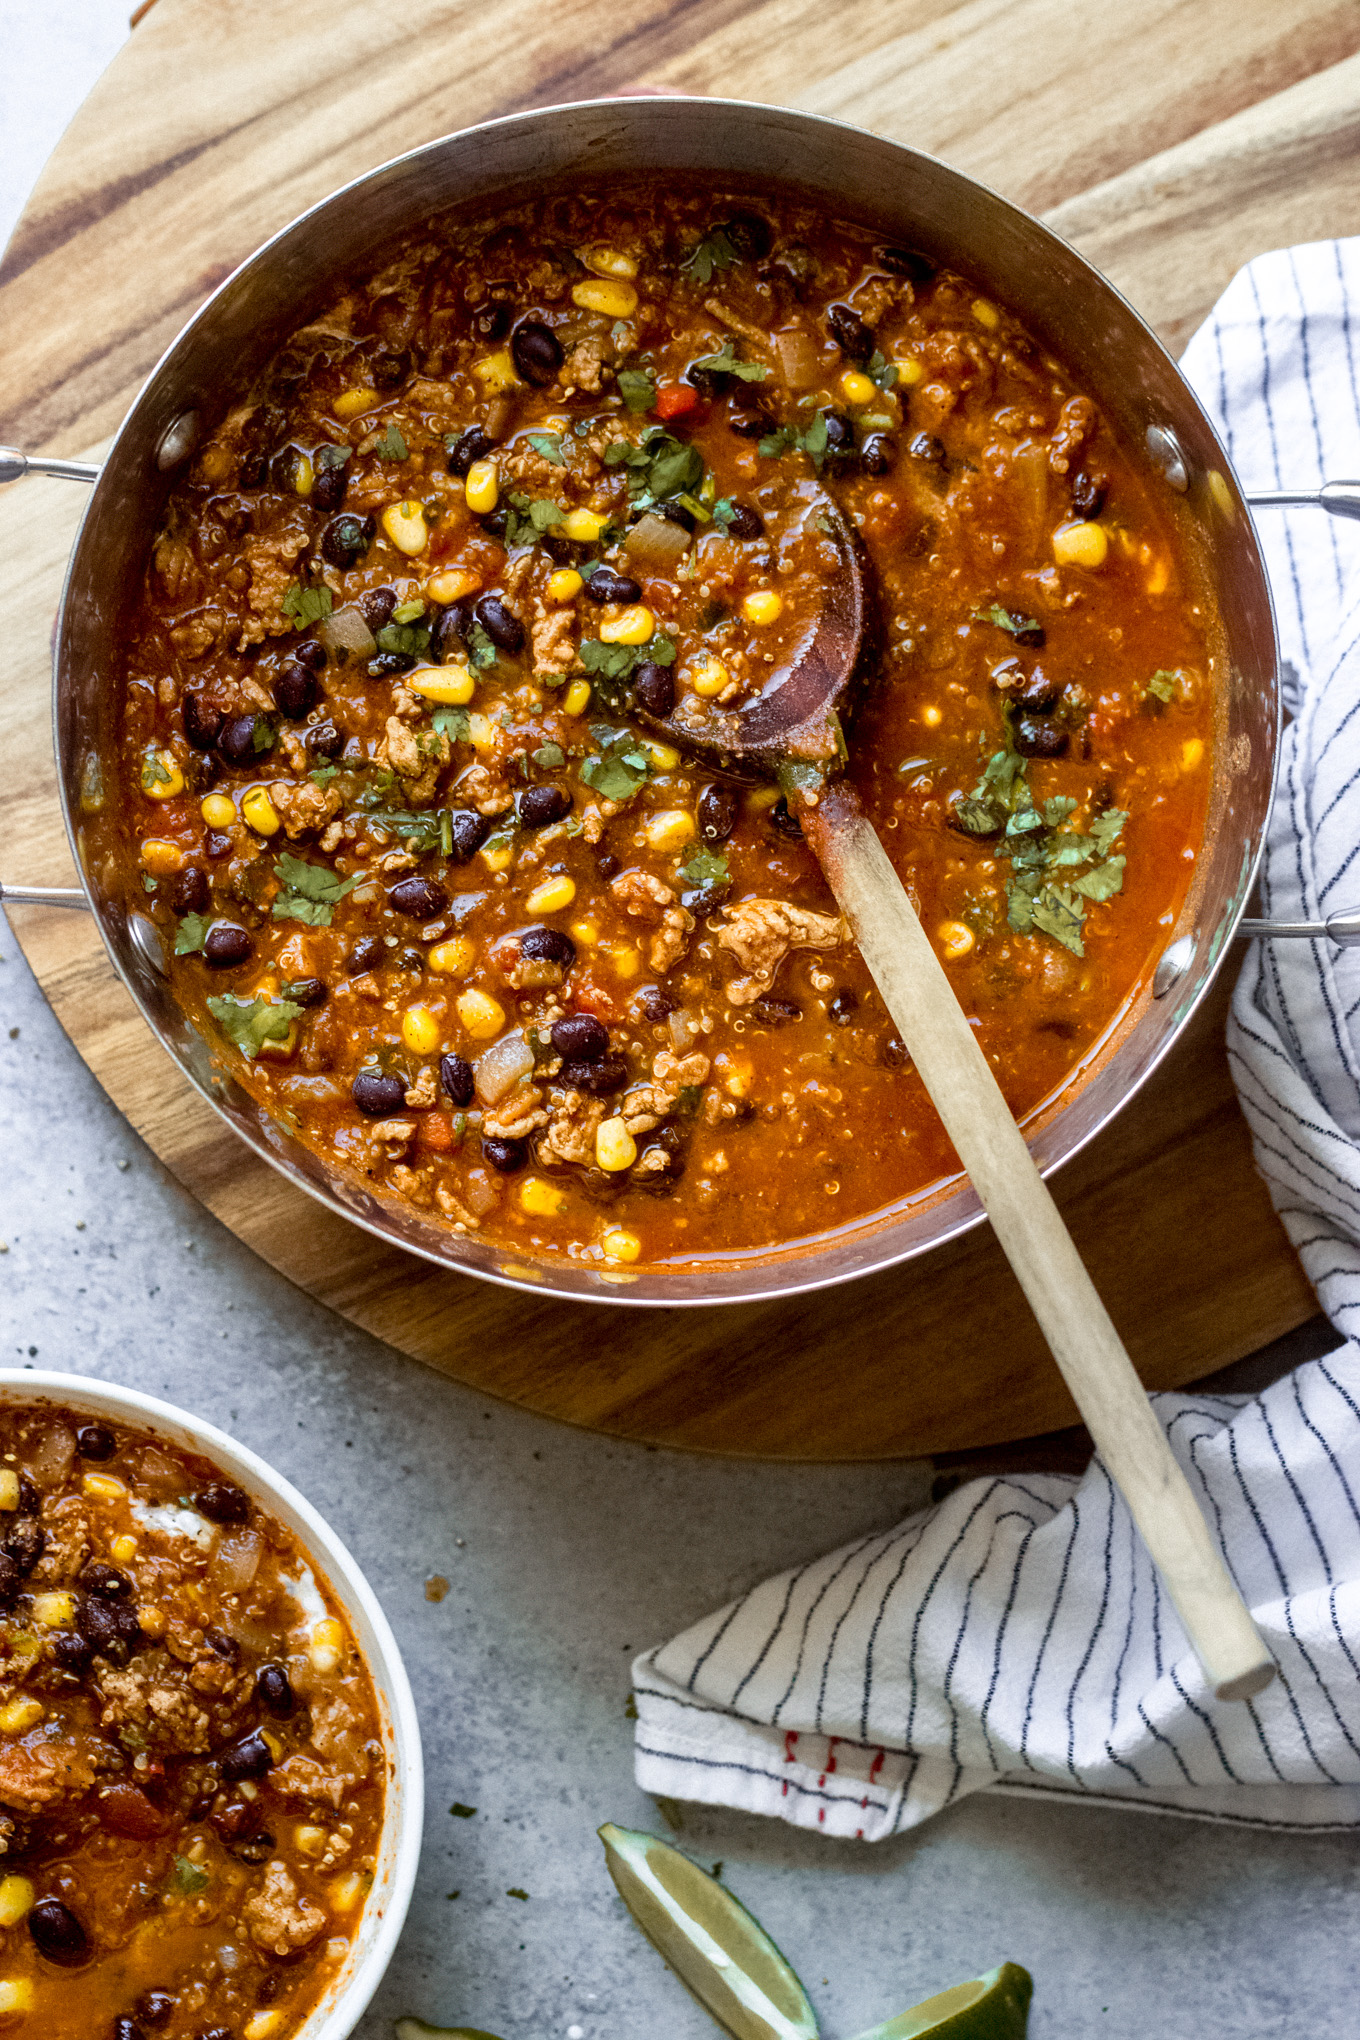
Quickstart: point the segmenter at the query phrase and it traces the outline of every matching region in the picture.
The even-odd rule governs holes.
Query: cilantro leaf
[[[176,1855],[171,1878],[172,1889],[183,1896],[195,1895],[205,1890],[210,1881],[208,1872],[185,1856]]]
[[[991,623],[1015,638],[1017,642],[1037,645],[1043,643],[1045,634],[1042,626],[1037,620],[1016,615],[994,601],[988,607],[974,612],[973,621]]]
[[[532,498],[521,492],[514,492],[507,499],[506,545],[512,550],[536,544],[546,531],[563,521],[563,512],[557,503],[547,498]]]
[[[312,864],[284,851],[275,864],[275,874],[284,890],[273,901],[272,914],[275,920],[294,919],[313,926],[330,926],[332,908],[360,883],[361,873],[343,880],[327,867]]]
[[[865,371],[879,388],[886,391],[893,389],[899,380],[899,370],[896,363],[887,360],[879,350],[875,350],[865,366]]]
[[[734,342],[729,336],[717,353],[701,357],[691,363],[691,367],[715,373],[734,376],[743,381],[764,381],[771,371],[763,364],[741,360],[736,356]]]
[[[287,999],[274,1001],[260,996],[246,1001],[228,993],[220,997],[210,997],[207,1002],[208,1008],[224,1034],[247,1058],[253,1060],[267,1041],[286,1041],[291,1026],[304,1009]]]
[[[429,627],[422,624],[389,622],[377,632],[376,643],[379,651],[417,657],[425,654],[429,644]]]
[[[1087,873],[1073,880],[1075,890],[1090,899],[1098,902],[1110,899],[1122,890],[1126,858],[1121,855],[1108,859]]]
[[[351,454],[351,448],[347,445],[323,444],[313,456],[314,468],[318,473],[347,464]]]
[[[1044,888],[1033,900],[1032,913],[1033,924],[1079,958],[1084,957],[1082,934],[1083,906],[1067,886],[1051,885]]]
[[[474,623],[469,634],[469,666],[475,670],[482,670],[494,664],[497,657],[497,649],[479,621]]]
[[[538,432],[528,434],[529,443],[540,456],[556,466],[564,466],[565,462],[560,435]]]
[[[698,490],[703,482],[704,464],[698,448],[674,437],[659,425],[647,428],[638,444],[623,440],[612,441],[604,455],[605,465],[626,466],[629,496],[637,507],[645,507]]]
[[[174,943],[174,954],[178,956],[201,953],[211,916],[193,913],[182,916],[176,931]]]
[[[606,725],[591,725],[591,734],[600,749],[582,764],[581,779],[605,799],[621,803],[631,799],[646,781],[651,762],[630,730],[616,730]]]
[[[690,885],[697,887],[715,887],[730,883],[730,872],[725,854],[700,846],[695,848],[681,866],[681,873]]]
[[[445,846],[444,839],[450,829],[446,816],[436,809],[419,812],[377,809],[368,815],[371,826],[385,835],[397,837],[416,854],[421,855]]]
[[[281,609],[293,620],[295,629],[301,630],[330,616],[333,606],[330,588],[323,586],[312,588],[295,582],[289,587],[282,600]]]
[[[158,786],[167,786],[173,783],[173,760],[169,754],[152,745],[147,747],[143,753],[140,773],[141,785],[148,793]]]
[[[628,409],[636,413],[643,413],[652,409],[656,399],[656,383],[650,371],[635,369],[626,369],[619,372],[617,378],[618,387]]]
[[[698,242],[680,264],[681,272],[688,275],[703,285],[710,283],[715,271],[724,271],[738,264],[740,258],[726,231],[719,226]]]
[[[546,741],[532,754],[533,762],[544,769],[551,770],[559,768],[565,764],[565,754],[561,746],[554,742]]]
[[[774,433],[762,437],[757,444],[758,453],[765,458],[778,458],[788,451],[800,450],[806,453],[812,461],[815,469],[819,472],[827,452],[828,438],[825,414],[819,410],[805,429],[794,425],[779,426]]]
[[[1091,834],[1097,845],[1099,854],[1103,857],[1108,857],[1114,843],[1130,818],[1127,811],[1107,810],[1091,822]]]
[[[470,712],[466,707],[444,706],[434,710],[431,718],[434,728],[454,742],[468,740],[470,735]]]
[[[966,832],[981,837],[996,835],[1003,826],[1003,815],[996,803],[988,799],[972,796],[961,799],[951,811],[951,819]]]
[[[409,458],[409,449],[401,433],[395,424],[389,424],[385,433],[376,443],[373,450],[379,458],[387,461],[402,462]]]
[[[1169,704],[1175,696],[1178,676],[1175,672],[1162,669],[1154,673],[1148,681],[1145,693],[1156,698],[1164,704]]]

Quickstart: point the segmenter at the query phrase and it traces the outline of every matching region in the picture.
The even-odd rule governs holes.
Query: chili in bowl
[[[342,2040],[360,2014],[387,1963],[409,1901],[421,1831],[422,1789],[418,1727],[404,1670],[380,1606],[343,1546],[308,1503],[259,1460],[208,1425],[138,1392],[53,1373],[0,1371],[0,2032],[75,2040]]]

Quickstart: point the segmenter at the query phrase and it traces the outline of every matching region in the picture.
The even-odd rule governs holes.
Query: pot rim
[[[386,1246],[401,1249],[440,1269],[556,1301],[666,1309],[777,1302],[885,1272],[960,1239],[987,1216],[963,1174],[941,1180],[902,1205],[836,1233],[809,1236],[753,1254],[711,1255],[696,1263],[651,1263],[645,1273],[692,1282],[683,1293],[632,1293],[639,1278],[625,1269],[597,1269],[557,1257],[532,1260],[507,1245],[495,1266],[460,1260],[421,1237],[400,1237],[387,1205],[374,1200],[378,1215],[346,1205],[329,1184],[310,1179],[271,1144],[259,1122],[246,1125],[230,1115],[220,1095],[188,1068],[150,1012],[104,924],[103,904],[88,881],[60,745],[64,627],[82,541],[99,496],[103,475],[91,491],[66,568],[53,643],[53,723],[62,811],[71,853],[110,959],[153,1036],[231,1132],[293,1185]],[[377,164],[322,197],[275,231],[233,270],[182,326],[150,370],[107,449],[105,472],[161,374],[247,270],[258,267],[303,227],[394,171],[459,142],[589,114],[608,114],[629,103],[719,119],[745,116],[786,121],[872,143],[943,174],[979,194],[1009,220],[1023,223],[1080,265],[1088,283],[1108,296],[1165,363],[1214,448],[1263,585],[1271,632],[1271,771],[1277,762],[1282,723],[1278,638],[1270,586],[1243,493],[1217,429],[1159,336],[1119,289],[1050,228],[982,181],[920,150],[839,118],[755,101],[682,94],[622,94],[529,109],[449,132]],[[1210,937],[1211,957],[1190,1000],[1177,1005],[1175,1022],[1108,1110],[1057,1154],[1035,1162],[1046,1179],[1101,1135],[1164,1061],[1218,976],[1237,922],[1243,915],[1264,854],[1267,822],[1263,817],[1255,847],[1244,861],[1235,896]],[[1047,1127],[1059,1120],[1139,1021],[1133,1018],[1140,987],[1063,1084],[1019,1123]],[[872,1241],[931,1204],[956,1198],[960,1208],[941,1230],[851,1266],[818,1267],[838,1239]],[[705,1294],[704,1279],[727,1271],[750,1276],[744,1288]],[[771,1274],[793,1262],[805,1263],[809,1272],[798,1282],[770,1281]],[[594,1287],[577,1289],[557,1279],[560,1273],[593,1276]]]

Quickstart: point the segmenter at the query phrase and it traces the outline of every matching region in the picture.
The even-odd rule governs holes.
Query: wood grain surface
[[[1360,15],[1352,0],[1138,0],[1077,19],[1068,0],[871,0],[830,12],[823,0],[504,0],[478,11],[449,0],[156,0],[58,147],[0,266],[0,438],[52,453],[97,455],[153,361],[205,295],[271,231],[345,179],[440,133],[525,106],[638,89],[728,94],[807,107],[936,152],[1052,220],[1180,347],[1238,266],[1269,246],[1360,231]],[[561,1305],[437,1271],[377,1243],[294,1192],[225,1132],[144,1030],[84,916],[16,908],[12,925],[66,1031],[113,1099],[165,1163],[233,1232],[301,1286],[393,1345],[497,1396],[617,1434],[711,1451],[795,1458],[869,1458],[954,1450],[1050,1431],[1074,1412],[1004,1261],[986,1232],[854,1287],[772,1306],[643,1312]],[[1172,1387],[1238,1358],[1311,1316],[1316,1304],[1256,1177],[1222,1051],[1227,978],[1168,1064],[1107,1134],[1056,1179],[1059,1200],[1145,1382]],[[0,495],[0,576],[6,752],[0,808],[0,873],[12,882],[69,883],[73,878],[57,811],[49,720],[48,641],[81,499],[72,486],[29,481]]]

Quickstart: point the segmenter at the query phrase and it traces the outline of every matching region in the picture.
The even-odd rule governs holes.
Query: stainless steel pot
[[[213,1052],[169,994],[159,933],[133,903],[106,895],[89,869],[81,813],[81,784],[90,756],[111,758],[118,728],[119,624],[135,600],[169,488],[225,392],[240,388],[345,273],[377,262],[390,241],[444,208],[638,173],[700,172],[753,188],[791,185],[819,204],[923,249],[984,283],[1067,365],[1129,446],[1143,449],[1176,504],[1220,611],[1218,760],[1207,835],[1191,896],[1148,987],[1075,1079],[1026,1127],[1039,1167],[1049,1172],[1099,1134],[1165,1055],[1212,983],[1255,880],[1271,798],[1280,722],[1276,636],[1266,576],[1245,501],[1210,423],[1170,357],[1126,301],[1061,239],[986,188],[928,156],[837,122],[766,106],[706,99],[651,98],[570,105],[514,116],[434,142],[371,172],[299,217],[235,272],[194,316],[151,374],[100,468],[0,451],[0,482],[30,470],[94,483],[66,576],[54,648],[54,733],[64,816],[84,892],[4,887],[4,900],[90,905],[113,963],[153,1032],[186,1076],[240,1138],[302,1190],[388,1242],[472,1275],[574,1299],[655,1304],[758,1300],[844,1281],[924,1252],[979,1222],[980,1205],[964,1179],[857,1227],[758,1256],[606,1273],[573,1262],[535,1261],[436,1225],[415,1209],[382,1200],[318,1158],[214,1066]],[[1360,486],[1336,483],[1311,501],[1360,517]],[[1360,916],[1297,931],[1360,941]]]

